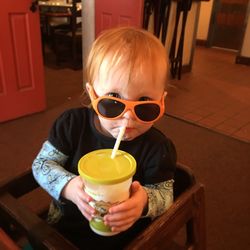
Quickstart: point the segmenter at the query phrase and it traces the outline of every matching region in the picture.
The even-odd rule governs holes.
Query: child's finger
[[[121,232],[126,230],[130,228],[134,223],[134,222],[126,224],[125,224],[121,226],[112,226],[111,228],[112,232]]]
[[[78,207],[81,212],[85,217],[86,218],[90,221],[95,213],[95,209],[89,205],[87,205],[89,204],[85,202],[81,202],[81,203]]]
[[[111,227],[126,227],[124,226],[128,225],[132,223],[133,224],[135,220],[135,218],[131,217],[123,220],[113,221],[108,221],[106,222],[105,220],[105,224],[109,225]]]
[[[84,217],[89,221],[91,221],[92,217],[93,217],[91,213],[90,215],[86,210],[80,210]]]

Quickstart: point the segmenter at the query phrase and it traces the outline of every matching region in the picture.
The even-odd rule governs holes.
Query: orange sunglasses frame
[[[140,122],[143,123],[152,123],[156,121],[161,118],[164,113],[165,108],[165,104],[164,99],[165,101],[166,92],[163,93],[161,100],[155,101],[130,101],[114,97],[108,96],[104,96],[98,97],[94,90],[92,86],[90,84],[89,93],[90,97],[93,108],[97,114],[106,119],[113,120],[117,119],[121,117],[130,109],[136,119]],[[103,99],[108,99],[120,102],[124,104],[125,106],[125,108],[121,114],[113,118],[106,117],[101,114],[98,110],[97,106],[100,100],[102,100]],[[142,104],[155,104],[159,105],[160,109],[160,112],[156,119],[155,119],[151,121],[144,121],[139,118],[136,114],[134,109],[136,105],[140,105]]]

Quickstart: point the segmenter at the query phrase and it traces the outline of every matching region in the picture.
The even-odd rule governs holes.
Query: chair
[[[81,62],[82,54],[81,50],[82,46],[82,36],[81,21],[79,20],[81,16],[81,8],[78,8],[78,3],[81,3],[81,0],[72,0],[72,6],[70,9],[70,13],[68,13],[68,17],[69,21],[68,25],[61,25],[54,27],[51,35],[52,39],[53,46],[56,56],[56,61],[58,65],[60,64],[63,59],[63,56],[69,51],[70,60],[72,64],[72,68],[75,69],[81,67]]]
[[[70,23],[71,12],[69,8],[67,7],[68,3],[68,0],[58,0],[58,5],[52,4],[48,5],[44,4],[40,4],[39,6],[40,14],[40,22],[43,40],[50,43],[51,46],[51,37],[53,37],[53,33],[55,29],[61,28],[68,27]]]
[[[20,250],[20,249],[15,243],[13,240],[9,238],[9,237],[1,227],[0,229],[0,249],[3,250]]]
[[[175,201],[171,207],[162,215],[156,219],[143,231],[134,239],[130,243],[125,249],[129,250],[150,249],[176,249],[206,250],[205,239],[205,209],[204,188],[202,184],[196,183],[193,173],[188,167],[178,164],[175,177],[174,192]],[[41,190],[33,178],[31,170],[27,170],[25,173],[13,179],[0,183],[0,216],[1,220],[0,224],[11,236],[14,230],[20,232],[27,238],[34,249],[76,249],[72,244],[44,221],[43,216],[48,208],[48,200],[42,198],[41,194],[46,193],[42,190],[39,197],[40,202],[34,201],[34,199],[23,198],[24,195],[29,195],[31,191]],[[184,231],[185,240],[183,244],[177,241],[175,237],[183,227]],[[37,200],[39,195],[35,195]]]
[[[206,250],[206,239],[205,216],[205,203],[204,186],[201,184],[196,182],[194,175],[189,167],[179,164],[178,164],[176,170],[174,188],[174,203],[165,213],[153,221],[148,228],[147,228],[135,239],[127,246],[126,250],[142,250],[146,249],[169,250],[167,249],[176,250]],[[179,242],[183,240],[183,236],[175,241],[175,237],[181,229],[184,229],[184,242]]]

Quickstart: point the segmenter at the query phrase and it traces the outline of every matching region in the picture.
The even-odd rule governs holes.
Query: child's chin
[[[131,134],[127,134],[123,137],[123,141],[130,141],[136,138],[137,136]]]

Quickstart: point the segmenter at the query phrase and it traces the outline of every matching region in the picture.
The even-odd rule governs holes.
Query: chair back
[[[175,199],[179,196],[185,191],[196,183],[194,174],[190,168],[182,164],[177,163],[177,165],[174,178],[174,199]]]
[[[64,27],[61,29],[59,28],[54,30],[53,36],[52,41],[53,39],[53,47],[56,55],[56,59],[57,65],[59,65],[62,58],[66,53],[67,48],[70,48],[71,52],[71,57],[72,65],[73,69],[77,69],[82,66],[81,65],[81,57],[82,53],[81,52],[81,45],[82,47],[81,41],[82,37],[81,22],[81,17],[82,13],[81,6],[81,0],[73,0],[68,3],[71,3],[72,5],[68,14],[69,14],[69,18],[70,22],[68,26]],[[67,45],[68,41],[70,44],[70,46]]]
[[[80,17],[81,15],[81,8],[80,11],[77,7],[77,3],[81,3],[81,0],[72,0],[71,17],[72,32],[72,36],[75,36],[75,34],[77,30],[78,26],[77,17]]]

